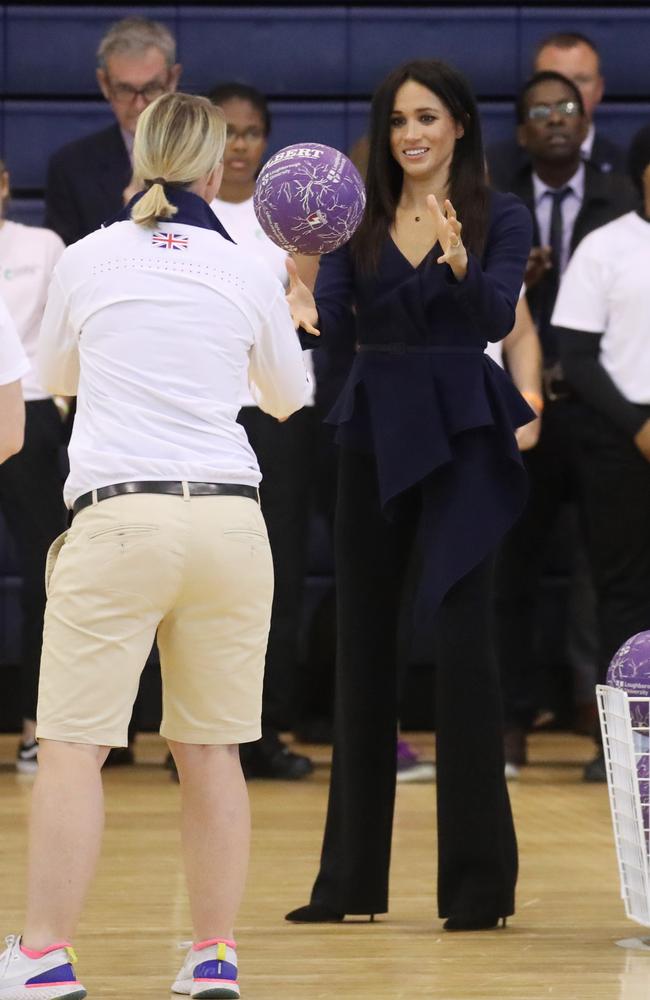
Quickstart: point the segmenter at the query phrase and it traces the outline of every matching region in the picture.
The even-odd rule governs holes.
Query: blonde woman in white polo
[[[75,515],[69,532],[55,543],[48,559],[48,592],[38,712],[39,770],[33,796],[27,914],[23,933],[0,959],[0,991],[27,988],[33,1000],[83,997],[85,992],[74,976],[71,943],[99,854],[103,820],[101,767],[111,746],[126,745],[128,723],[141,672],[157,629],[163,680],[162,735],[168,740],[181,781],[183,849],[195,941],[172,989],[196,997],[239,997],[233,927],[244,886],[249,848],[248,798],[238,758],[238,743],[259,739],[262,678],[273,588],[271,555],[256,492],[260,476],[255,456],[237,419],[242,372],[248,367],[263,409],[282,419],[305,404],[310,388],[281,282],[230,241],[208,206],[219,190],[226,133],[222,113],[205,98],[168,93],[142,112],[135,135],[134,164],[147,189],[128,206],[122,219],[67,248],[54,272],[39,345],[42,378],[50,391],[79,396],[64,497]]]

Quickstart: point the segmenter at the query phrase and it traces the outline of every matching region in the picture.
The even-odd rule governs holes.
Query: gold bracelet
[[[536,412],[539,417],[544,409],[544,399],[539,393],[527,390],[520,393],[523,397]]]

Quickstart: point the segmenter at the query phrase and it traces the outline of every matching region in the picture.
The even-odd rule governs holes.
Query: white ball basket
[[[634,718],[642,712],[631,713],[631,707],[638,705],[650,712],[650,698],[631,698],[621,689],[599,684],[597,694],[615,842],[620,876],[621,892],[627,917],[646,927],[650,927],[650,863],[648,843],[648,830],[645,825],[637,769],[638,760],[650,753],[650,731],[647,726],[636,725]],[[650,950],[650,938],[619,941],[620,946]]]

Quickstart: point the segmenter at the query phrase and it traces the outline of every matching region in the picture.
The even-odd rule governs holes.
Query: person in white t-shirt
[[[25,409],[22,391],[21,378],[29,371],[29,362],[20,341],[12,319],[4,302],[0,297],[0,464],[21,450],[24,439]]]
[[[588,542],[598,596],[601,643],[600,680],[604,683],[608,663],[617,648],[630,636],[650,627],[650,125],[636,134],[629,151],[629,174],[639,194],[641,207],[590,233],[577,247],[562,281],[552,319],[557,330],[566,377],[582,400],[585,415],[579,424],[579,460],[588,532]]]
[[[258,499],[259,466],[237,418],[242,371],[250,369],[261,407],[282,420],[304,404],[311,388],[281,282],[229,239],[208,206],[219,187],[226,134],[222,113],[206,99],[179,93],[160,96],[139,117],[134,146],[135,169],[145,188],[115,222],[67,248],[54,271],[39,342],[39,370],[47,390],[78,395],[65,499],[73,514],[71,528],[52,545],[47,564],[48,591],[37,718],[39,769],[33,794],[27,912],[23,937],[13,937],[0,964],[0,996],[28,990],[33,1000],[85,994],[75,978],[71,943],[99,854],[103,822],[101,768],[111,746],[126,745],[128,724],[142,669],[156,632],[163,680],[163,733],[174,756],[180,780],[183,848],[194,940],[172,990],[194,996],[239,997],[233,927],[244,887],[250,839],[249,804],[239,758],[239,744],[259,738],[263,671],[273,588],[272,557]]]
[[[19,224],[4,218],[4,208],[9,198],[9,174],[0,160],[0,293],[8,308],[29,361],[29,369],[21,380],[25,404],[25,440],[21,452],[0,468],[0,507],[17,546],[23,583],[21,593],[22,613],[20,680],[21,694],[22,734],[17,753],[16,768],[23,773],[33,773],[37,768],[36,709],[45,602],[44,571],[47,552],[52,542],[65,528],[66,516],[62,493],[61,447],[63,443],[62,420],[53,399],[43,387],[35,370],[35,360],[39,330],[52,271],[64,248],[62,240],[52,230]]]
[[[303,408],[282,424],[261,410],[256,404],[255,391],[246,378],[242,384],[240,422],[244,427],[261,467],[263,477],[260,492],[262,509],[267,523],[275,570],[275,588],[265,672],[261,742],[242,747],[242,762],[246,776],[298,780],[314,770],[310,758],[293,752],[280,740],[280,732],[294,728],[297,662],[306,557],[308,517],[313,486],[317,425],[313,391]],[[239,83],[221,83],[210,94],[210,99],[224,111],[228,133],[224,159],[224,177],[219,194],[211,206],[233,240],[259,259],[286,285],[286,252],[273,243],[261,229],[253,209],[253,193],[272,124],[266,97],[253,87]],[[303,258],[296,260],[303,280],[313,284],[318,258]],[[313,373],[311,350],[304,353],[309,372]]]

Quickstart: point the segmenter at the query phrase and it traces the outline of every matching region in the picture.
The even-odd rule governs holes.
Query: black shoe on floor
[[[310,758],[293,752],[277,737],[270,737],[266,735],[260,740],[255,743],[243,744],[240,748],[240,757],[245,778],[260,778],[280,780],[300,780],[313,772],[314,766]]]
[[[303,721],[295,726],[293,731],[295,738],[301,742],[306,743],[322,745],[330,745],[333,741],[333,725],[331,720],[327,718],[311,718]]]
[[[583,781],[589,783],[606,783],[607,778],[604,755],[601,751],[596,757],[585,766],[583,773]]]
[[[135,759],[133,745],[131,744],[126,747],[115,747],[111,749],[103,767],[114,767],[129,766],[135,764]]]

